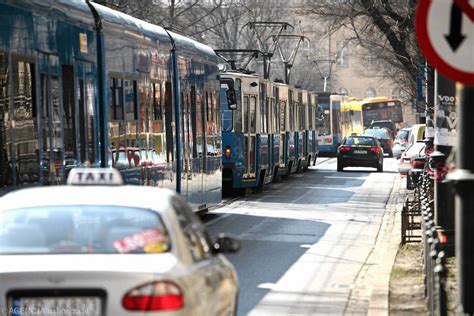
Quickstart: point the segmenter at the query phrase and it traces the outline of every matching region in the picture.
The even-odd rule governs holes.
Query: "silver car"
[[[2,315],[74,315],[91,316],[108,315],[112,316],[129,315],[235,315],[238,292],[238,282],[235,268],[218,252],[235,251],[240,247],[239,241],[227,236],[221,236],[212,244],[201,222],[185,203],[174,192],[150,187],[94,185],[68,185],[63,186],[23,189],[6,195],[0,199],[0,307]],[[100,177],[99,185],[113,176],[88,173],[84,170],[80,178],[86,182]]]

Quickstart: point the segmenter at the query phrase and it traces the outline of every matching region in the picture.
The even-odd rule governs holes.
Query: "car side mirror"
[[[241,242],[239,238],[228,234],[220,233],[222,234],[219,234],[216,240],[213,245],[214,251],[218,253],[233,253],[238,251],[241,247]]]

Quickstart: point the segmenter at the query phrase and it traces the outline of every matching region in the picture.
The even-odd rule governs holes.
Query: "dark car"
[[[379,141],[384,151],[384,153],[388,153],[388,156],[391,157],[393,156],[393,149],[392,151],[393,140],[390,133],[388,129],[384,128],[376,128],[372,129],[369,129],[365,130],[365,135],[376,137]]]
[[[343,171],[343,168],[351,166],[358,167],[372,167],[377,168],[377,172],[383,172],[383,151],[376,137],[363,135],[365,136],[349,136],[343,139],[341,146],[339,146],[337,156],[337,171]]]
[[[395,123],[391,120],[373,120],[369,126],[368,129],[380,128],[384,128],[388,129],[392,138],[392,141],[397,135],[397,129]]]

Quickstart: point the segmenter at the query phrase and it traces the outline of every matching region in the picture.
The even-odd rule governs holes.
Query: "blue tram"
[[[274,179],[276,169],[275,165],[277,158],[274,151],[278,146],[273,137],[277,129],[277,123],[276,116],[277,110],[272,83],[257,76],[236,72],[221,73],[221,77],[222,139],[224,152],[223,159],[223,186],[226,191],[239,190],[246,192],[251,189],[260,188],[269,183]],[[229,93],[235,95],[236,104],[231,104],[228,97]]]
[[[318,93],[319,112],[317,122],[317,128],[319,133],[318,140],[320,148],[320,155],[333,156],[337,154],[337,149],[341,142],[341,122],[340,118],[341,108],[341,103],[344,97],[343,96],[328,92]]]
[[[75,166],[113,166],[121,171],[127,183],[177,189],[197,211],[221,200],[221,129],[217,57],[210,48],[193,40],[94,3],[78,0],[0,0],[0,187],[3,191],[26,185],[63,184],[68,171]]]

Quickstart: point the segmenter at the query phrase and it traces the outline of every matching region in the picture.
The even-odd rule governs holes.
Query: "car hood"
[[[102,271],[106,272],[155,273],[166,273],[176,266],[178,262],[174,254],[170,253],[162,254],[86,254],[60,255],[56,254],[52,255],[0,255],[0,274],[6,273],[37,272],[66,272],[71,271],[98,272]]]

